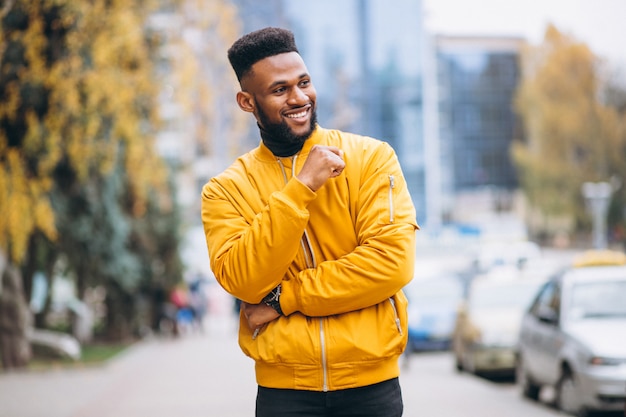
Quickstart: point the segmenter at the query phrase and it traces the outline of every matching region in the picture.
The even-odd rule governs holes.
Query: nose
[[[295,87],[292,91],[289,98],[288,103],[291,105],[302,105],[308,103],[309,99],[308,95],[300,88],[299,87]]]

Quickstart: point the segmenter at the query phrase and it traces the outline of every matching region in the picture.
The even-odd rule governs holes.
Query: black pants
[[[398,377],[387,381],[364,387],[327,392],[320,392],[269,388],[259,387],[256,402],[256,417],[397,417],[401,417],[403,412],[403,402]]]

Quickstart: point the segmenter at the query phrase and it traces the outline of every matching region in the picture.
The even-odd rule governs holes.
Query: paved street
[[[214,316],[207,324],[207,332],[203,334],[191,334],[176,340],[153,340],[139,343],[106,365],[81,369],[28,372],[0,375],[0,417],[170,417],[174,416],[197,417],[250,417],[254,415],[255,382],[252,362],[241,353],[236,343],[234,317]],[[458,376],[453,371],[449,355],[444,353],[427,356],[412,356],[409,368],[403,371],[402,383],[405,400],[405,417],[428,415],[440,417],[455,416],[493,416],[522,417],[530,415],[537,417],[559,415],[549,408],[522,402],[513,386],[502,387],[467,375]]]
[[[80,368],[0,374],[0,417],[170,417],[174,416],[195,417],[253,417],[256,386],[252,361],[244,356],[236,342],[236,319],[231,314],[232,300],[220,289],[212,300],[213,310],[207,320],[205,332],[187,334],[177,339],[152,339],[143,341],[130,348],[105,365]],[[548,407],[522,400],[515,386],[494,384],[469,375],[458,375],[454,372],[451,356],[445,353],[412,356],[409,368],[404,370],[401,379],[405,403],[405,417],[415,417],[424,415],[442,417],[489,416],[526,417],[556,416],[560,415]]]
[[[197,417],[250,417],[254,415],[255,382],[252,362],[241,353],[236,343],[235,318],[223,313],[209,318],[205,334],[189,334],[176,340],[150,340],[139,343],[105,365],[72,370],[32,371],[0,375],[0,417],[170,417],[174,416]],[[456,375],[449,354],[412,355],[409,368],[403,371],[402,383],[405,400],[405,417],[428,415],[440,417],[473,416],[541,417],[559,415],[547,407],[522,401],[515,387],[490,383],[468,375]]]
[[[205,334],[190,334],[175,340],[153,340],[142,342],[131,348],[106,365],[81,369],[0,374],[0,417],[112,417],[231,416],[236,417],[253,415],[255,390],[253,363],[241,353],[236,343],[234,319],[225,316],[209,319]]]

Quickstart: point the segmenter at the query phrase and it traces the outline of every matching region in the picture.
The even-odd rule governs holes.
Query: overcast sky
[[[594,53],[609,60],[614,65],[626,69],[626,0],[438,0],[423,0],[426,28],[432,32],[440,34],[471,35],[507,35],[522,36],[535,45],[542,40],[547,24],[552,23],[562,32],[568,33],[589,46]]]

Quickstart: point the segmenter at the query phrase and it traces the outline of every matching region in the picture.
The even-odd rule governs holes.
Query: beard
[[[279,123],[272,123],[267,115],[260,106],[257,106],[259,119],[258,124],[263,142],[272,152],[276,157],[286,157],[294,155],[300,151],[304,145],[305,141],[309,138],[315,129],[317,123],[316,110],[313,106],[308,130],[304,134],[298,135],[292,130],[284,120]]]

